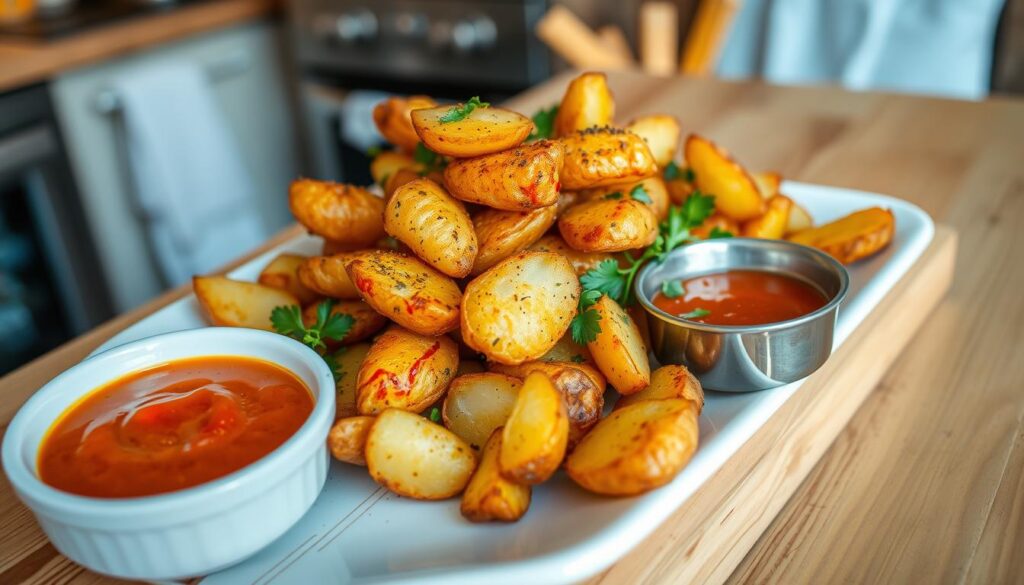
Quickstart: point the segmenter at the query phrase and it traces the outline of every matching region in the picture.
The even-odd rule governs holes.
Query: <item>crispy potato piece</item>
[[[384,236],[383,215],[384,201],[363,188],[344,184],[306,179],[300,179],[292,183],[289,192],[289,203],[292,213],[300,223],[313,233],[340,244],[369,247],[380,238]]]
[[[427,148],[442,155],[461,158],[475,157],[498,152],[512,148],[524,142],[533,129],[533,124],[530,119],[516,112],[498,107],[476,108],[461,120],[446,123],[440,119],[460,105],[456,104],[418,110],[412,113],[412,123],[416,132]]]
[[[769,171],[765,172],[755,173],[750,176],[754,181],[762,197],[766,200],[770,199],[776,195],[778,195],[782,180],[781,174],[774,171]]]
[[[388,323],[388,319],[376,311],[363,301],[355,300],[336,302],[331,309],[330,314],[346,314],[352,317],[354,322],[346,335],[340,340],[324,340],[328,347],[332,347],[354,343],[367,339],[378,332]],[[303,322],[308,326],[316,323],[318,304],[312,304],[303,309]]]
[[[670,200],[665,182],[660,176],[656,175],[637,182],[618,184],[587,190],[580,192],[580,201],[590,201],[600,199],[617,199],[630,198],[646,204],[660,221],[667,217]]]
[[[473,522],[482,522],[495,521],[514,522],[524,515],[529,506],[531,495],[531,486],[517,484],[502,477],[498,460],[502,443],[502,429],[495,430],[486,442],[477,468],[463,494],[460,506],[461,515]]]
[[[270,318],[273,309],[280,306],[300,305],[299,300],[288,291],[256,283],[233,280],[222,276],[194,276],[193,281],[193,290],[202,311],[213,325],[244,327],[274,331]]]
[[[353,416],[336,420],[329,433],[327,441],[329,450],[335,459],[351,464],[365,466],[366,462],[364,452],[368,434],[375,418],[371,416]]]
[[[559,340],[550,350],[538,359],[538,361],[553,362],[564,362],[576,364],[586,364],[593,365],[593,359],[589,351],[586,346],[576,343],[572,338],[571,333],[566,333]]]
[[[565,210],[579,202],[579,196],[577,192],[566,192],[564,191],[559,193],[558,199],[556,203],[557,213],[560,216]]]
[[[640,305],[636,303],[625,309],[639,330],[641,340],[645,348],[652,348],[647,311]]]
[[[461,492],[469,481],[476,467],[476,458],[471,448],[455,434],[419,415],[390,407],[375,418],[366,440],[365,457],[369,473],[375,481],[396,494],[420,500],[437,500],[449,498]]]
[[[358,372],[371,347],[370,343],[359,343],[340,348],[333,354],[341,376],[336,380],[336,419],[355,416],[359,414],[357,406]]]
[[[587,344],[600,371],[618,392],[625,395],[638,392],[650,384],[650,367],[646,348],[643,343],[640,332],[630,316],[617,302],[607,296],[602,296],[593,307],[600,316],[600,331],[594,340]]]
[[[477,236],[471,219],[462,202],[452,197],[439,185],[427,178],[419,178],[400,187],[389,200],[385,212],[385,228],[387,232],[405,244],[421,259],[434,268],[449,276],[460,278],[470,273],[478,251]]]
[[[357,376],[357,407],[361,414],[377,414],[388,408],[398,408],[412,412],[422,412],[441,397],[451,381],[458,366],[458,350],[455,343],[446,336],[434,337],[421,336],[397,327],[393,327],[376,338],[359,369]]]
[[[659,167],[665,167],[673,160],[679,148],[682,129],[678,119],[674,116],[662,114],[653,114],[636,118],[626,126],[626,130],[630,131],[644,139],[647,143]]]
[[[357,253],[346,266],[347,273],[365,301],[377,311],[404,327],[422,335],[436,336],[458,327],[461,293],[453,280],[430,267],[415,257],[398,252],[383,250],[373,250]]]
[[[796,233],[787,238],[791,241],[823,250],[844,264],[848,264],[872,255],[886,247],[893,238],[895,230],[895,218],[890,210],[877,207],[873,207],[855,212],[832,222]]]
[[[553,130],[556,137],[566,136],[578,130],[584,130],[596,126],[601,127],[610,125],[614,122],[615,103],[604,73],[594,72],[587,72],[578,76],[569,83],[559,106],[553,125]]]
[[[764,202],[755,182],[743,167],[724,150],[705,138],[695,135],[689,135],[685,143],[684,151],[687,163],[694,172],[696,187],[705,194],[714,195],[716,208],[720,213],[738,221],[744,221],[760,216],[764,211]]]
[[[412,168],[403,168],[398,170],[394,173],[389,175],[382,187],[385,202],[388,202],[397,190],[403,186],[422,177],[421,173],[417,170]]]
[[[499,455],[500,474],[504,477],[519,484],[534,485],[547,480],[559,467],[566,452],[569,429],[567,409],[564,398],[547,376],[540,372],[532,372],[525,379],[520,389],[513,409],[502,432],[502,443]]]
[[[555,222],[557,217],[557,209],[554,205],[530,211],[522,212],[490,209],[479,212],[472,218],[479,246],[479,250],[470,274],[480,274],[504,259],[525,249],[543,236]]]
[[[702,386],[699,381],[686,367],[679,365],[668,365],[659,368],[652,373],[650,385],[639,392],[631,395],[621,397],[615,405],[616,409],[647,400],[676,399],[685,399],[693,402],[697,407],[697,412],[702,411],[704,403],[704,394]]]
[[[621,129],[602,127],[575,132],[561,139],[564,149],[564,160],[560,178],[564,190],[573,191],[638,180],[657,174],[657,165],[645,141],[637,135]]]
[[[319,295],[302,283],[298,276],[298,269],[305,261],[307,257],[291,254],[281,254],[273,259],[263,270],[258,277],[258,282],[264,285],[288,291],[296,297],[302,305],[306,305],[316,300]]]
[[[391,151],[384,151],[375,156],[370,164],[370,172],[374,182],[383,189],[387,183],[388,179],[399,171],[405,169],[417,172],[422,166],[410,156],[401,152]]]
[[[785,231],[787,236],[803,230],[809,229],[813,227],[813,220],[810,214],[806,209],[795,202],[793,202],[789,215]]]
[[[428,96],[415,95],[405,98],[393,97],[383,101],[376,105],[373,111],[373,119],[380,133],[390,143],[407,153],[412,153],[415,149],[419,139],[412,125],[411,114],[413,110],[432,107],[436,106],[436,102]]]
[[[598,199],[576,205],[565,212],[558,220],[558,227],[563,239],[571,247],[582,252],[616,252],[646,247],[655,241],[658,233],[658,221],[654,214],[646,204],[630,199]]]
[[[642,401],[614,411],[606,418],[600,421],[581,441],[566,461],[566,470],[570,478],[589,491],[603,495],[624,496],[640,494],[665,484],[672,480],[688,463],[698,444],[698,412],[694,402],[683,399],[663,399]]]
[[[613,259],[613,255],[602,252],[582,252],[570,247],[558,234],[548,234],[527,248],[530,250],[557,253],[568,259],[577,275],[580,276],[594,268],[604,260]]]
[[[297,274],[301,283],[316,293],[327,297],[348,300],[359,299],[359,292],[349,277],[345,268],[348,262],[354,258],[354,254],[350,252],[342,252],[331,255],[307,258],[299,268]]]
[[[542,140],[492,154],[471,158],[454,160],[444,169],[444,181],[452,196],[464,201],[485,205],[492,208],[514,211],[523,211],[552,205],[557,202],[560,187],[559,174],[562,164],[562,147],[558,141]]]
[[[458,368],[456,372],[456,377],[458,377],[470,374],[482,373],[486,371],[485,365],[481,361],[464,359],[460,360]],[[454,330],[453,333],[457,332],[459,330]]]
[[[691,234],[696,237],[702,239],[707,239],[716,227],[721,231],[728,232],[734,236],[741,236],[741,225],[733,219],[717,213],[715,213],[709,217],[698,227],[691,230]]]
[[[690,182],[682,178],[677,178],[665,181],[671,203],[675,205],[680,205],[684,203],[689,196],[693,193],[695,186]]]
[[[538,358],[551,349],[566,331],[575,313],[580,291],[579,281],[567,259],[557,254],[542,252],[523,252],[502,261],[469,283],[466,288],[461,307],[461,333],[463,341],[472,348],[482,353],[491,361],[507,364],[516,364]]]
[[[485,372],[460,376],[451,382],[441,411],[445,426],[466,441],[473,448],[479,450],[494,430],[504,425],[515,404],[522,383],[519,378],[493,372]]]
[[[793,201],[783,195],[776,195],[767,201],[767,210],[762,216],[749,220],[742,225],[741,234],[746,237],[769,239],[780,239],[784,236]]]

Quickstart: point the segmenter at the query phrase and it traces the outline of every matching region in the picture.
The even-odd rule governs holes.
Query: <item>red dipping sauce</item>
[[[793,319],[812,312],[824,306],[828,301],[825,295],[813,286],[795,277],[771,272],[752,270],[732,270],[726,272],[706,275],[682,280],[682,294],[672,298],[660,291],[653,297],[653,304],[667,313],[698,322],[716,325],[736,326],[768,324]]]

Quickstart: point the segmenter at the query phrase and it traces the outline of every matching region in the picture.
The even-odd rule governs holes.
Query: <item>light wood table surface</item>
[[[959,257],[951,292],[924,321],[901,355],[887,355],[885,342],[878,342],[878,364],[893,364],[832,445],[815,445],[825,454],[774,519],[767,513],[730,561],[705,574],[703,581],[806,583],[859,582],[1024,582],[1024,343],[1024,172],[1024,102],[999,99],[976,103],[879,94],[857,94],[829,88],[784,88],[681,78],[658,79],[632,74],[612,76],[621,120],[647,112],[671,111],[680,114],[685,130],[699,132],[726,146],[752,169],[776,169],[790,179],[892,194],[915,203],[959,233]],[[5,478],[0,480],[0,582],[85,583],[103,580],[60,556],[46,540],[25,508],[16,501]],[[183,294],[176,290],[140,309],[120,317],[0,380],[0,420],[4,426],[34,389],[81,358],[115,332]],[[675,517],[594,583],[676,583],[695,573],[686,547],[672,546],[687,541],[693,527]],[[872,374],[870,354],[855,365],[863,370],[825,371],[838,378]],[[953,238],[943,229],[938,238],[947,244],[935,252],[950,260]],[[903,292],[911,299],[931,295],[927,286]],[[901,319],[900,305],[887,307],[882,318]],[[558,92],[538,89],[546,99]]]

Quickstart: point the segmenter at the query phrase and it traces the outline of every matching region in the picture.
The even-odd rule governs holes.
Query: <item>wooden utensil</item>
[[[740,6],[740,0],[701,0],[685,43],[680,64],[680,71],[685,74],[706,76],[711,73],[716,65],[726,38],[730,30],[734,18]]]
[[[606,46],[600,37],[581,21],[568,9],[559,5],[552,7],[537,24],[535,31],[542,41],[574,67],[582,69],[614,70],[629,68],[631,60]]]
[[[677,65],[676,57],[678,49],[678,11],[675,3],[662,1],[642,3],[640,11],[640,49],[642,65],[645,72],[654,75],[671,75],[676,71]]]

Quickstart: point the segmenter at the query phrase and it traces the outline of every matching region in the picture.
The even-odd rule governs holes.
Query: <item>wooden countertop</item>
[[[768,511],[749,539],[756,544],[706,581],[806,583],[811,582],[1020,582],[1024,577],[1020,555],[1024,542],[1024,352],[1024,198],[1024,102],[1002,99],[976,103],[818,88],[787,88],[682,78],[658,79],[635,74],[611,75],[621,120],[646,112],[679,111],[686,131],[700,132],[727,146],[752,169],[778,169],[786,178],[892,194],[912,201],[960,233],[960,250],[956,277],[951,290],[788,503],[773,520]],[[94,582],[103,580],[63,558],[53,549],[3,478],[0,482],[0,582]],[[182,294],[180,289],[106,324],[0,380],[0,420],[5,425],[28,396],[44,382],[77,361],[117,331]],[[593,581],[600,583],[676,583],[688,570],[686,550],[679,546],[690,527],[671,520],[621,561]]]
[[[0,92],[43,81],[61,72],[145,49],[154,45],[264,17],[274,12],[280,5],[280,0],[206,0],[186,5],[164,13],[136,17],[88,30],[80,34],[43,42],[0,40]]]

